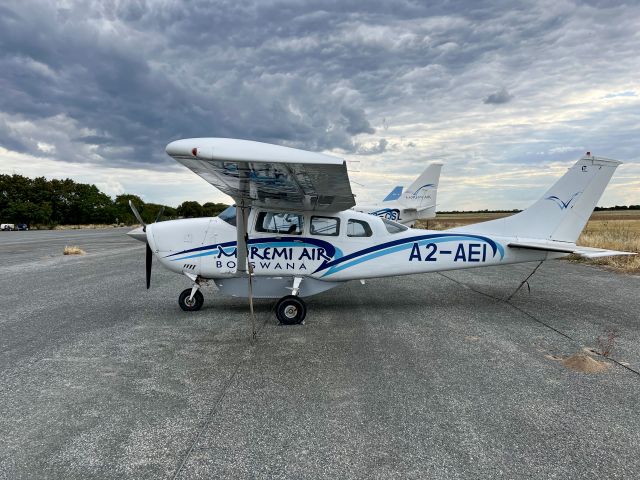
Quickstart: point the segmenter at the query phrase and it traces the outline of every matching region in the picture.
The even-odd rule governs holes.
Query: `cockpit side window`
[[[236,207],[237,206],[234,205],[230,206],[218,215],[218,219],[219,218],[227,223],[232,226],[236,227]]]
[[[316,216],[312,216],[310,225],[310,233],[314,235],[331,236],[339,236],[339,231],[340,219],[334,217]]]
[[[385,227],[390,234],[394,234],[402,232],[408,230],[408,227],[396,222],[394,222],[385,218],[381,218],[385,226]]]
[[[368,223],[364,221],[352,219],[349,219],[347,226],[347,237],[372,237],[372,231]]]
[[[258,232],[282,234],[295,235],[301,235],[303,231],[304,220],[303,216],[295,213],[277,212],[259,212],[257,216],[255,230]]]

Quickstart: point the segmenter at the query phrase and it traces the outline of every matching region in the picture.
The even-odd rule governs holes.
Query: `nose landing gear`
[[[200,310],[204,302],[204,298],[202,293],[198,290],[192,295],[192,288],[183,290],[179,297],[179,305],[183,311],[196,311]]]
[[[200,291],[200,287],[208,282],[202,280],[199,276],[185,272],[184,273],[189,279],[193,281],[193,287],[182,291],[179,297],[179,305],[183,311],[196,311],[200,310],[204,302],[203,294]]]

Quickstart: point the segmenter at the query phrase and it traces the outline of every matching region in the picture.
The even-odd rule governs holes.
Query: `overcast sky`
[[[481,2],[361,1],[150,1],[3,1],[0,7],[0,172],[73,179],[93,183],[109,194],[136,193],[148,201],[177,205],[185,200],[227,201],[226,197],[164,154],[164,146],[174,139],[202,136],[231,137],[262,141],[329,153],[351,160],[353,187],[359,201],[379,200],[396,184],[407,184],[433,159],[444,163],[438,199],[439,209],[522,208],[535,199],[585,151],[625,161],[599,204],[640,204],[640,2],[590,1]]]

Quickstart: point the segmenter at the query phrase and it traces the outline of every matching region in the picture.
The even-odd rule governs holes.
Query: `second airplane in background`
[[[398,222],[412,227],[418,219],[427,219],[434,218],[436,214],[436,198],[438,185],[442,164],[434,163],[429,165],[417,179],[402,194],[402,186],[395,187],[380,204],[358,205],[354,206],[353,210],[377,216]]]

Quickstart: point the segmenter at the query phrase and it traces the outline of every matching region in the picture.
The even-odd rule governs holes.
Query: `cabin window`
[[[232,205],[219,214],[218,217],[219,218],[224,221],[230,225],[235,227],[236,225],[236,206]]]
[[[310,226],[311,224],[310,233],[314,235],[333,236],[339,236],[339,229],[340,219],[332,217],[316,216],[312,216]]]
[[[255,231],[259,232],[292,235],[301,235],[303,230],[303,216],[295,213],[277,212],[259,212],[257,216]]]
[[[372,236],[372,230],[367,222],[358,220],[350,219],[347,225],[347,237],[368,237]]]
[[[408,227],[405,226],[396,222],[383,218],[381,218],[385,226],[385,227],[390,234],[394,234],[408,230]]]

